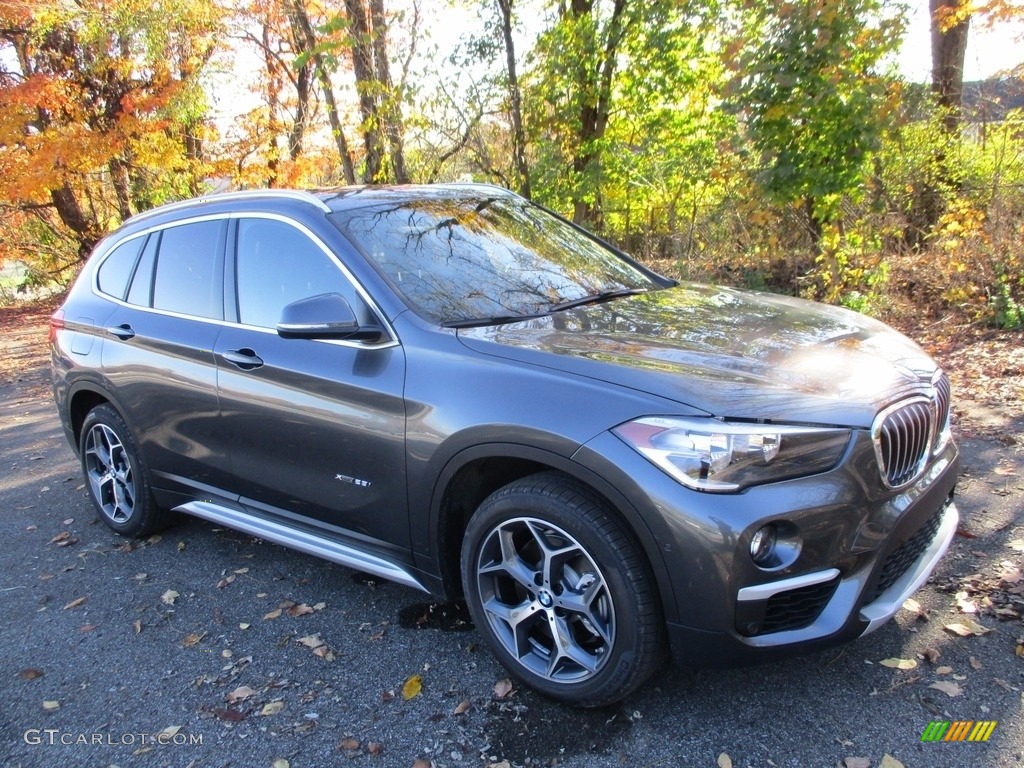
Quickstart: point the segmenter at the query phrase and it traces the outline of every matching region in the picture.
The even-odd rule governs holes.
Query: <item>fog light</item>
[[[755,532],[751,540],[750,553],[755,564],[761,567],[765,567],[771,564],[774,559],[777,540],[776,526],[770,522]]]

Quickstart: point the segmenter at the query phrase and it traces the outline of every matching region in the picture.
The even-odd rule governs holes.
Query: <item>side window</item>
[[[353,286],[329,256],[308,236],[291,225],[276,220],[249,218],[238,222],[236,275],[239,319],[242,324],[274,329],[286,304],[323,293],[339,293],[348,301],[360,322],[369,322],[373,315]]]
[[[152,293],[153,273],[157,248],[160,238],[160,234],[154,234],[149,237],[132,279],[127,298],[128,303],[140,306],[151,307]]]
[[[99,267],[97,278],[98,287],[101,292],[119,299],[124,299],[130,277],[139,253],[146,238],[142,235],[117,246],[105,259]]]
[[[194,316],[218,319],[222,318],[221,305],[222,284],[217,258],[221,245],[221,233],[225,223],[219,219],[170,227],[162,231],[157,259],[153,295],[153,307]]]

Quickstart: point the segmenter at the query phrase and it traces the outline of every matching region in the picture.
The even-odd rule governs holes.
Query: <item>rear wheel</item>
[[[143,536],[165,527],[169,521],[169,513],[157,507],[153,498],[146,470],[140,459],[135,442],[127,426],[114,408],[106,404],[95,407],[85,418],[80,436],[80,454],[83,472],[89,493],[100,519],[116,532],[128,536]]]
[[[662,620],[651,577],[634,541],[604,506],[582,485],[557,473],[542,473],[512,483],[489,496],[474,514],[467,529],[462,554],[463,581],[467,602],[475,623],[503,665],[522,682],[555,699],[582,706],[601,706],[620,700],[644,682],[654,670],[662,657]]]

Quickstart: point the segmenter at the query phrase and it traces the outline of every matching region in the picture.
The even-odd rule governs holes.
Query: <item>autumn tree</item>
[[[890,83],[883,70],[885,58],[897,48],[902,34],[902,18],[887,13],[882,0],[804,0],[795,2],[738,2],[735,9],[743,27],[724,55],[734,69],[732,105],[742,119],[759,162],[759,180],[764,191],[777,202],[801,204],[814,242],[820,240],[823,225],[837,218],[842,197],[859,193],[868,173],[866,158],[879,144],[884,129]]]
[[[25,249],[22,253],[4,253],[57,274],[85,256],[102,235],[126,216],[166,200],[196,192],[206,171],[203,148],[205,100],[199,80],[214,50],[219,14],[212,2],[182,4],[168,0],[96,0],[72,4],[53,0],[0,3],[0,199],[6,212],[18,212],[0,223],[5,230],[19,222],[50,242],[63,240],[68,245],[46,265],[40,265],[31,250],[32,237],[4,232],[3,242]]]

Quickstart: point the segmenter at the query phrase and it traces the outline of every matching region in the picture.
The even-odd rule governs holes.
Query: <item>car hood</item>
[[[937,366],[920,347],[884,324],[850,311],[793,298],[720,287],[688,284],[575,309],[516,323],[460,330],[459,337],[466,346],[481,353],[561,370],[646,392],[720,417],[867,427],[882,406],[910,393],[927,391]]]

